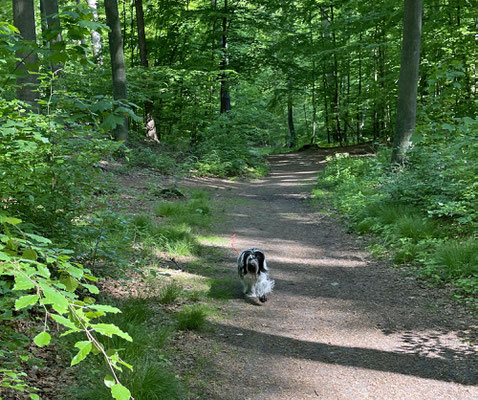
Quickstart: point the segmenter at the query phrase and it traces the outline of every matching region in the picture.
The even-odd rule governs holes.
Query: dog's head
[[[261,250],[253,248],[254,249],[249,249],[242,252],[239,259],[239,264],[244,274],[251,273],[249,274],[254,274],[258,275],[258,274],[267,272],[267,268],[265,260],[265,255]]]

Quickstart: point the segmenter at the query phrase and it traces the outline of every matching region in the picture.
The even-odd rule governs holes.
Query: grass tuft
[[[454,241],[445,242],[437,247],[433,263],[441,273],[441,274],[450,279],[475,277],[475,279],[478,279],[478,241],[471,239],[462,243]]]
[[[164,286],[160,289],[160,292],[158,300],[160,304],[171,304],[175,303],[178,298],[180,297],[183,292],[183,289],[175,282],[171,282]]]
[[[200,330],[206,326],[207,322],[207,316],[208,314],[203,305],[195,305],[191,306],[185,306],[184,309],[176,314],[177,326],[179,330]]]

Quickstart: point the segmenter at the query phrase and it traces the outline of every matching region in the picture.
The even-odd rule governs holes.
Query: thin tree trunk
[[[229,89],[229,85],[226,72],[228,66],[227,41],[227,27],[228,21],[226,16],[224,16],[222,22],[222,55],[220,68],[222,72],[221,73],[221,79],[220,102],[221,102],[220,109],[220,114],[227,112],[231,110],[230,94]],[[228,11],[228,4],[227,0],[224,0],[224,13],[226,14]]]
[[[143,0],[135,0],[136,14],[137,25],[138,35],[138,41],[140,56],[140,62],[142,67],[148,68],[149,64],[148,63],[146,39],[145,33],[144,22]],[[145,127],[146,129],[146,137],[155,142],[159,142],[159,137],[156,126],[156,122],[153,116],[154,105],[152,101],[149,99],[144,102],[144,106],[146,121]]]
[[[404,5],[404,12],[403,35],[401,61],[400,74],[398,88],[398,97],[396,123],[392,154],[391,163],[403,165],[406,153],[411,144],[410,139],[415,127],[418,78],[420,55],[420,49],[422,18],[422,0],[405,0]]]
[[[361,32],[359,38],[360,44],[359,51],[358,58],[359,56],[358,77],[358,93],[357,100],[356,123],[356,136],[357,144],[361,143],[360,142],[361,131],[360,116],[360,107],[362,88],[362,61],[361,48],[362,34]]]
[[[55,49],[55,44],[62,41],[61,29],[60,20],[58,15],[59,11],[58,4],[58,0],[41,0],[43,3],[48,29],[50,33],[57,32],[56,36],[52,38],[49,42],[51,48]],[[63,68],[63,64],[51,62],[51,68],[54,75]]]
[[[340,142],[340,145],[342,145],[343,141],[340,122],[339,88],[338,75],[338,63],[336,51],[337,47],[336,42],[336,36],[335,31],[332,31],[332,36],[334,53],[333,54],[334,70],[333,74],[334,84],[334,91],[333,102],[331,102],[332,109],[336,122],[334,136],[334,140]],[[332,5],[330,6],[331,14],[331,23],[334,19],[334,6]]]
[[[293,108],[292,87],[292,83],[291,79],[289,79],[288,84],[288,102],[287,106],[288,110],[288,122],[289,140],[288,147],[291,148],[295,147],[297,144],[297,139],[295,131],[294,123],[293,118]]]
[[[332,143],[331,142],[331,138],[329,126],[329,114],[328,110],[327,91],[327,83],[325,70],[324,69],[322,80],[323,80],[324,98],[324,106],[325,120],[325,124],[327,135],[328,144]]]
[[[17,98],[33,106],[36,106],[38,81],[36,73],[38,72],[38,57],[36,52],[33,48],[32,50],[18,51],[16,55],[20,60],[17,64],[17,70],[23,74],[17,80]],[[24,40],[30,41],[36,43],[36,38],[34,8],[34,4],[33,0],[13,0],[13,14],[14,24],[18,29],[21,36]]]
[[[127,100],[127,92],[126,73],[122,43],[121,26],[119,18],[118,7],[117,0],[104,0],[107,24],[110,29],[108,35],[112,68],[113,88],[113,96],[115,100]],[[128,119],[126,115],[122,124],[116,126],[114,133],[115,139],[119,141],[126,141],[128,136]]]
[[[313,110],[312,121],[312,131],[311,144],[315,143],[316,137],[317,117],[317,106],[316,101],[315,74],[315,61],[313,61],[313,66],[312,87],[312,106]]]
[[[95,61],[100,65],[104,64],[101,55],[102,45],[101,36],[99,32],[92,30],[91,33],[91,40],[93,48],[93,54]],[[97,0],[87,0],[87,4],[92,10],[94,21],[96,22],[98,21],[97,4]]]

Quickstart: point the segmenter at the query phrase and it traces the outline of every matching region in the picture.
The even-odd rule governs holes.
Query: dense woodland
[[[452,285],[455,297],[475,309],[478,289],[477,200],[478,153],[477,86],[477,8],[473,0],[370,0],[257,0],[118,0],[59,0],[0,0],[0,311],[3,324],[0,328],[0,387],[29,393],[32,399],[39,398],[21,371],[29,369],[29,337],[40,347],[49,344],[55,323],[75,334],[73,364],[79,363],[91,352],[107,360],[106,383],[115,399],[129,399],[131,394],[119,377],[118,368],[130,366],[100,338],[120,337],[128,341],[132,337],[101,315],[119,311],[107,301],[98,301],[97,276],[127,274],[131,249],[125,249],[124,236],[136,241],[138,229],[153,229],[140,217],[123,213],[111,206],[112,185],[104,165],[119,162],[123,171],[145,167],[177,178],[185,174],[256,177],[266,173],[265,153],[369,143],[377,150],[377,156],[354,158],[339,149],[320,178],[314,196],[341,211],[353,231],[381,238],[370,246],[378,256],[391,256],[397,264],[410,264],[421,277],[437,285]],[[182,203],[182,213],[209,213],[206,196],[196,193]],[[187,233],[164,229],[159,235],[163,244],[171,236],[185,238]],[[22,320],[44,320],[41,327],[21,331]],[[16,336],[15,345],[3,347]]]

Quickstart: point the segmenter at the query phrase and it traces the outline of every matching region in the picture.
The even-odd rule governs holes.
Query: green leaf
[[[109,375],[106,375],[104,379],[104,383],[106,387],[111,388],[116,384],[116,382],[113,376],[108,374]]]
[[[50,244],[51,242],[51,240],[38,235],[33,234],[29,233],[26,233],[26,237],[27,236],[31,238],[40,243]]]
[[[34,283],[27,277],[22,274],[19,274],[15,276],[15,284],[13,288],[15,290],[26,290],[31,289],[35,287]]]
[[[9,217],[5,217],[3,222],[14,225],[16,225],[22,222],[23,221],[17,218]]]
[[[120,313],[121,311],[120,309],[107,305],[91,305],[90,308],[100,311],[114,313]]]
[[[28,306],[34,304],[38,301],[39,297],[38,295],[26,295],[28,296],[23,296],[19,298],[15,301],[15,309],[18,310]]]
[[[74,346],[79,349],[79,351],[76,356],[72,359],[71,364],[71,366],[75,365],[82,361],[90,352],[92,348],[92,343],[88,341],[80,341],[74,344]]]
[[[64,296],[58,291],[53,288],[47,284],[40,284],[41,287],[45,296],[43,300],[43,304],[51,304],[54,310],[61,314],[66,312],[68,308],[68,301],[65,296]]]
[[[98,294],[99,293],[99,289],[95,286],[90,284],[82,283],[82,287],[83,286],[88,289],[89,292],[94,294]]]
[[[0,251],[0,261],[10,261],[11,259],[11,257],[3,252]]]
[[[66,269],[69,274],[78,279],[79,279],[83,276],[84,272],[85,271],[81,268],[76,267],[72,265],[68,265],[67,269]]]
[[[60,315],[55,314],[51,314],[51,318],[55,320],[58,323],[73,330],[77,331],[79,330],[74,323],[74,322]]]
[[[36,394],[30,394],[30,399],[35,400],[40,400],[40,397]]]
[[[119,328],[116,326],[112,324],[91,324],[91,327],[97,332],[103,335],[109,337],[113,337],[111,336],[116,335],[122,338],[131,342],[132,342],[132,339],[130,335],[124,332]]]
[[[38,259],[38,255],[36,252],[36,251],[31,248],[28,248],[24,250],[22,254],[22,258],[25,259],[36,261]]]
[[[66,278],[63,278],[59,281],[65,286],[68,291],[73,293],[78,287],[79,286],[79,282],[74,277],[70,276]]]
[[[127,388],[120,384],[116,384],[112,386],[111,391],[113,398],[117,400],[129,400],[131,396],[130,392]]]
[[[40,347],[42,347],[49,344],[51,339],[51,337],[49,333],[45,331],[37,335],[36,335],[34,339],[33,339],[35,344]]]
[[[91,275],[87,274],[85,274],[84,277],[86,279],[94,282],[98,282],[98,278],[95,277]]]

